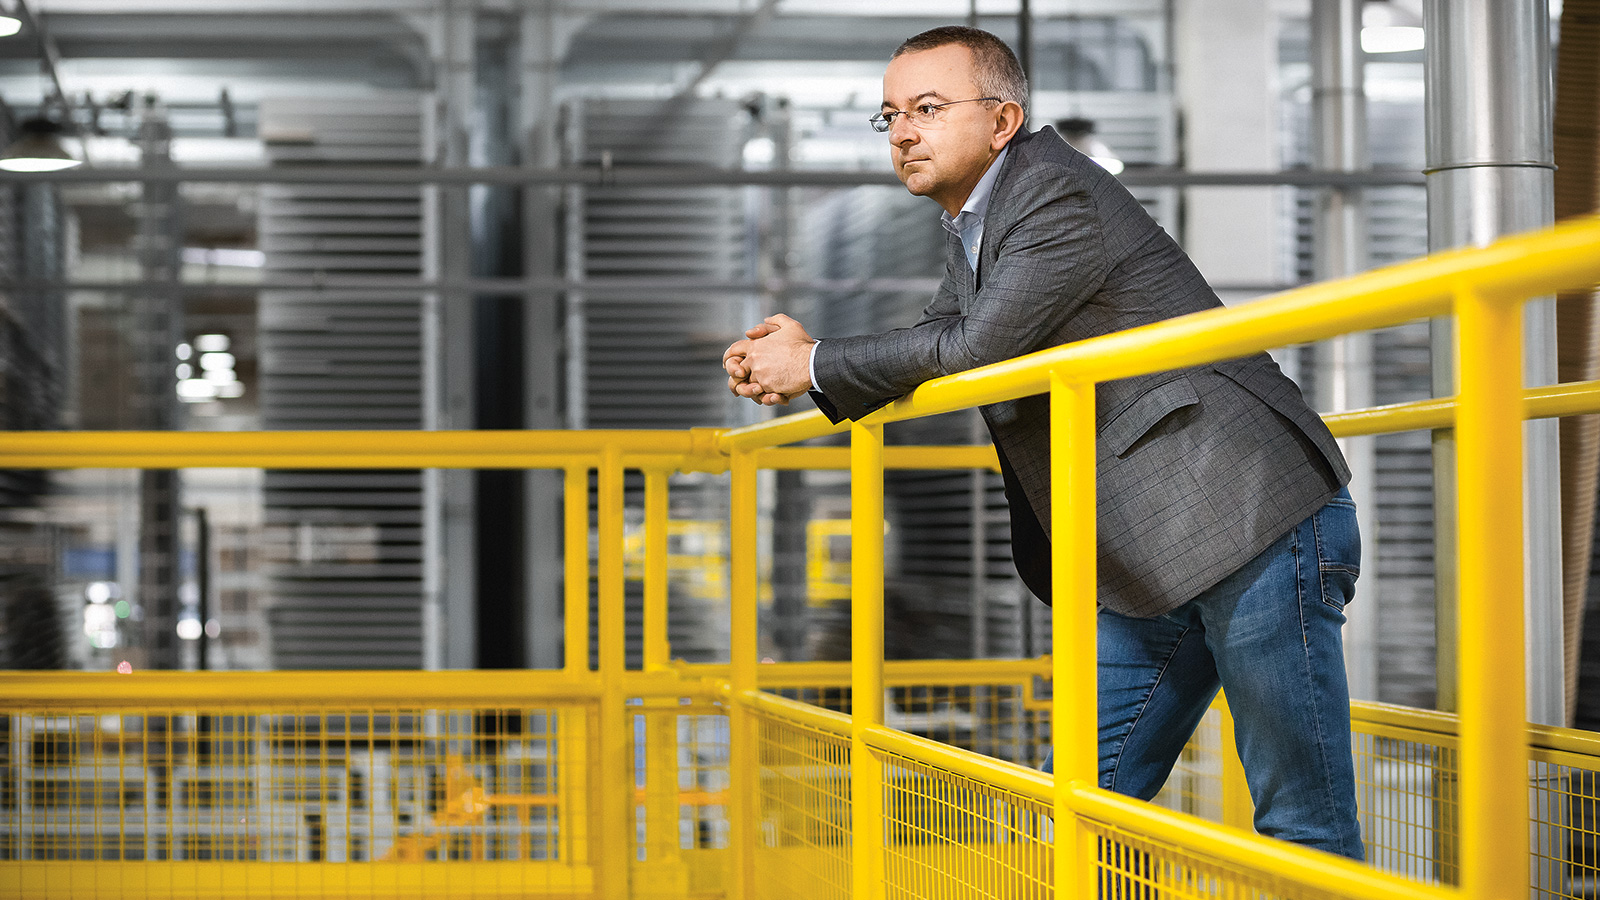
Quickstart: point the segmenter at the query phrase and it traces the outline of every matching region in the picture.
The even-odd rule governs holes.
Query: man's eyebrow
[[[931,98],[937,100],[945,100],[944,95],[937,91],[925,91],[914,97],[909,105],[914,106],[920,101]],[[886,100],[884,100],[880,108],[883,109],[894,109],[895,107]]]

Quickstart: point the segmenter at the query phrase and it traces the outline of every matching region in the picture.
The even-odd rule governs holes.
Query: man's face
[[[998,134],[995,103],[957,103],[942,110],[936,123],[922,126],[911,125],[904,116],[897,117],[888,134],[891,144],[891,158],[898,177],[913,195],[928,196],[955,216],[1005,141]],[[984,96],[975,87],[972,51],[954,44],[901,55],[890,62],[884,76],[883,109],[905,111],[924,104],[941,104]]]

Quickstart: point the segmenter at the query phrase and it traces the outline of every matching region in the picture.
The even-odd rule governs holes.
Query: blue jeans
[[[1354,502],[1345,490],[1236,572],[1170,613],[1145,620],[1102,611],[1098,617],[1100,787],[1146,800],[1157,794],[1191,734],[1221,686],[1235,718],[1236,742],[1254,804],[1257,832],[1360,860],[1364,855],[1356,809],[1347,684],[1342,651],[1343,609],[1352,597],[1361,559]]]

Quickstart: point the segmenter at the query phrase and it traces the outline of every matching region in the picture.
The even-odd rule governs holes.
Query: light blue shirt
[[[984,226],[984,220],[994,184],[1009,151],[1009,144],[999,152],[970,194],[957,216],[952,218],[947,211],[941,213],[941,224],[947,230],[957,235],[961,239],[971,270],[976,273]],[[810,352],[809,371],[812,388],[818,391],[815,369],[816,346],[818,342],[814,342]]]
[[[976,273],[984,226],[984,220],[994,184],[1009,150],[1008,146],[1003,148],[974,188],[956,217],[952,218],[947,211],[941,214],[941,223],[944,228],[960,238],[971,269]]]

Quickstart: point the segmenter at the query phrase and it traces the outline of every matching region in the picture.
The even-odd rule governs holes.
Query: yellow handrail
[[[406,696],[436,708],[522,705],[533,698],[582,700],[600,709],[595,830],[576,857],[595,866],[596,888],[615,893],[625,878],[637,793],[614,773],[631,770],[629,697],[667,697],[693,677],[721,681],[731,717],[734,897],[754,892],[760,766],[756,714],[780,712],[785,703],[757,692],[786,682],[782,671],[758,665],[758,471],[763,468],[850,468],[853,500],[851,718],[852,881],[859,897],[882,892],[883,752],[915,754],[1009,789],[1036,789],[1046,780],[1002,763],[935,748],[884,726],[883,691],[896,667],[883,661],[882,473],[886,467],[995,468],[992,447],[885,448],[884,424],[1025,395],[1052,394],[1056,656],[1030,665],[1050,667],[1057,775],[1051,792],[1026,795],[1054,805],[1056,877],[1065,894],[1094,895],[1098,827],[1113,824],[1226,862],[1280,873],[1285,882],[1348,895],[1438,899],[1444,892],[1150,809],[1096,789],[1094,386],[1100,381],[1210,362],[1273,347],[1451,313],[1459,317],[1461,383],[1458,396],[1328,416],[1339,436],[1453,426],[1459,450],[1462,656],[1483,662],[1461,671],[1461,895],[1501,900],[1527,891],[1527,736],[1523,698],[1520,533],[1520,420],[1600,411],[1600,382],[1521,390],[1521,301],[1600,280],[1600,218],[1587,218],[1481,249],[1456,251],[1352,278],[1072,344],[929,382],[859,423],[835,427],[813,412],[733,430],[574,432],[7,433],[0,443],[0,468],[259,466],[277,468],[552,468],[566,472],[566,666],[550,673],[428,673]],[[670,664],[664,631],[665,475],[674,471],[731,471],[731,662],[724,668]],[[313,690],[331,705],[382,696],[365,673],[328,680],[319,673],[216,675],[179,685],[180,675],[141,673],[136,677],[90,676],[75,685],[7,674],[4,683],[17,699],[84,710],[180,708],[184,702],[231,710],[267,702],[276,690]],[[624,671],[623,470],[640,468],[647,474],[646,569],[647,671]],[[599,671],[588,664],[590,580],[599,586]],[[590,471],[597,472],[598,567],[590,579]],[[850,448],[779,446],[849,429]],[[1556,752],[1591,753],[1600,746],[1575,738]],[[839,717],[815,713],[808,722],[834,730]],[[82,699],[85,684],[105,693]]]
[[[1093,895],[1098,847],[1081,816],[1119,808],[1121,801],[1097,791],[1095,632],[1095,386],[1098,382],[1213,362],[1274,347],[1452,313],[1458,320],[1460,391],[1453,399],[1346,416],[1335,424],[1343,434],[1372,433],[1389,424],[1457,428],[1460,539],[1460,641],[1464,656],[1503,665],[1464,667],[1460,673],[1462,790],[1462,888],[1467,897],[1509,897],[1525,890],[1528,849],[1522,617],[1521,590],[1521,419],[1531,414],[1592,409],[1594,385],[1526,395],[1521,386],[1521,304],[1526,298],[1600,282],[1600,218],[1590,217],[1484,248],[1454,251],[1336,282],[1310,286],[1236,308],[1212,310],[1071,344],[930,381],[851,427],[856,540],[867,541],[853,558],[854,697],[881,686],[882,558],[871,541],[882,518],[872,488],[881,484],[881,424],[1046,392],[1051,393],[1054,630],[1055,819],[1059,827],[1055,848],[1057,888]],[[723,451],[742,453],[831,433],[834,427],[814,413],[722,433],[717,440]],[[880,724],[870,708],[853,711],[855,813],[876,813],[883,783],[882,767],[860,759],[868,730]],[[876,837],[856,823],[854,863],[856,892],[878,887]],[[1157,819],[1133,814],[1141,828],[1156,828]],[[1384,896],[1428,895],[1393,886]]]

